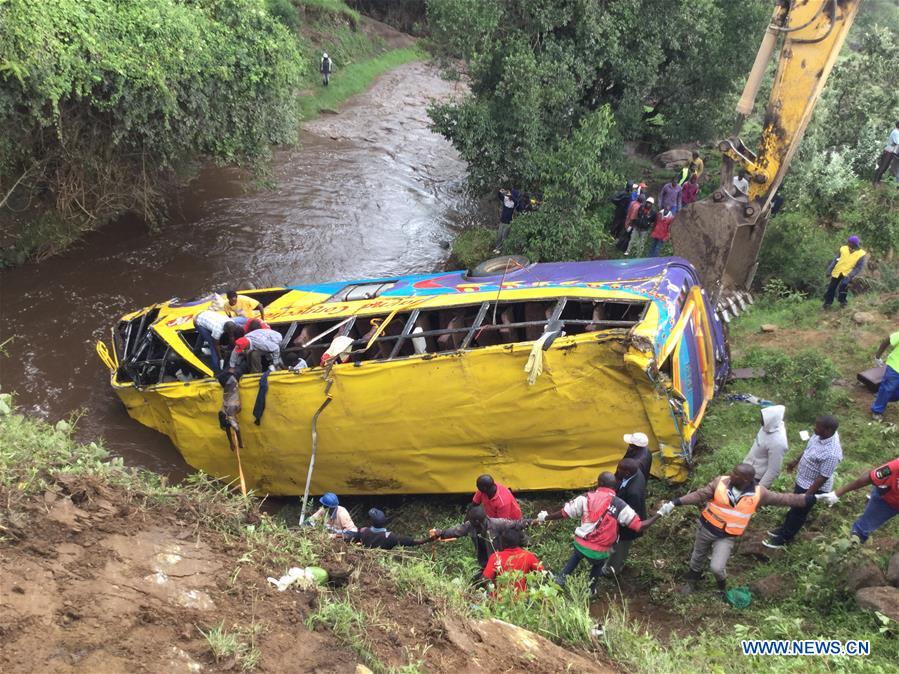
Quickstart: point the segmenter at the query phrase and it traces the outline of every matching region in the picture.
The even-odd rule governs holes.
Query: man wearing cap
[[[344,536],[346,541],[359,543],[366,548],[376,548],[389,550],[399,546],[411,547],[424,544],[428,539],[417,540],[410,537],[396,534],[386,529],[386,517],[382,510],[373,508],[368,511],[370,526],[346,533]]]
[[[261,328],[249,332],[235,341],[235,347],[230,356],[229,368],[233,373],[244,359],[244,371],[259,372],[263,370],[263,356],[269,356],[275,369],[280,369],[282,365],[280,352],[281,334],[273,329]]]
[[[485,474],[478,477],[476,483],[477,491],[473,494],[472,502],[477,505],[483,505],[487,517],[515,520],[520,520],[522,516],[520,507],[511,491],[505,486],[494,481],[492,476]]]
[[[838,252],[829,265],[828,272],[830,279],[828,287],[825,294],[823,307],[828,308],[832,306],[836,294],[841,306],[846,307],[850,281],[863,270],[867,254],[865,250],[860,247],[860,240],[858,236],[849,236],[846,245],[840,247]]]
[[[648,447],[649,443],[648,436],[641,432],[634,432],[636,433],[626,434],[622,437],[628,446],[622,458],[623,459],[627,458],[636,460],[643,475],[645,480],[649,480],[652,461],[652,456]]]
[[[655,201],[652,197],[648,197],[638,211],[632,225],[630,240],[628,247],[625,253],[626,256],[631,256],[638,257],[642,256],[646,239],[656,220],[657,213],[654,207]]]
[[[336,494],[328,492],[319,499],[321,507],[307,519],[307,523],[311,525],[320,520],[323,522],[325,527],[333,533],[342,534],[346,532],[355,532],[357,529],[347,509],[339,504],[339,500]]]

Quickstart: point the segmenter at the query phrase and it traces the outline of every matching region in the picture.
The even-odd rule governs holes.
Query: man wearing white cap
[[[636,433],[626,434],[622,437],[628,445],[626,452],[622,458],[630,458],[637,461],[644,476],[648,480],[650,476],[650,471],[652,463],[652,456],[648,447],[649,443],[648,436],[641,432],[634,432]]]

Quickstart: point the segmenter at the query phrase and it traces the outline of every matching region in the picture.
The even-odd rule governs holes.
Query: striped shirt
[[[796,484],[803,489],[808,489],[819,476],[823,476],[827,478],[819,491],[831,491],[833,487],[833,476],[843,456],[839,435],[836,431],[830,438],[822,439],[817,435],[813,435],[810,439],[798,465]]]

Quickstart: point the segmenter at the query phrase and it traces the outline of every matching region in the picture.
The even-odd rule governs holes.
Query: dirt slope
[[[254,672],[354,672],[360,658],[326,628],[307,629],[304,621],[319,605],[320,590],[277,592],[264,577],[284,573],[282,566],[264,559],[259,568],[239,560],[248,552],[242,543],[231,542],[198,520],[196,509],[187,499],[173,506],[149,508],[132,492],[100,484],[94,480],[63,476],[51,487],[5,518],[0,556],[0,672],[162,672],[239,671],[244,665],[232,656],[216,661],[201,631],[222,624],[227,629],[240,628],[260,653]],[[333,560],[327,563],[332,578],[365,614],[382,616],[365,626],[368,646],[386,667],[400,667],[412,661],[428,672],[608,672],[588,655],[568,652],[536,635],[498,621],[473,622],[448,615],[428,597],[402,596],[386,577],[371,572],[372,557],[337,544]],[[0,494],[0,500],[8,502],[9,494]]]

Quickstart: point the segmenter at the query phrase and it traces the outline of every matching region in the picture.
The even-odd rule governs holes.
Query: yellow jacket
[[[831,264],[831,277],[836,278],[842,275],[850,279],[859,273],[864,265],[863,259],[866,255],[866,250],[859,248],[852,252],[847,244],[840,247],[838,255],[834,259]]]

